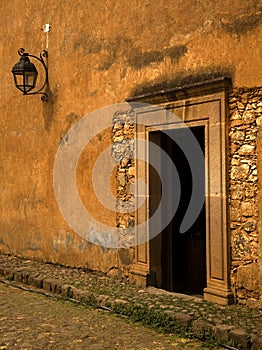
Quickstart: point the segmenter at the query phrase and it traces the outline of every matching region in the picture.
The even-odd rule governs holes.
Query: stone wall
[[[117,164],[117,185],[116,208],[116,225],[119,230],[119,246],[125,249],[123,249],[119,256],[121,262],[125,265],[129,265],[133,263],[134,255],[135,233],[134,227],[135,221],[135,214],[134,187],[135,175],[134,152],[135,115],[134,110],[127,110],[125,111],[120,111],[115,113],[113,118],[112,139],[113,144],[112,149],[112,154]],[[132,247],[128,249],[126,249],[127,247]]]
[[[244,89],[234,89],[230,97],[230,127],[229,131],[230,153],[230,180],[229,189],[230,217],[232,269],[231,273],[232,289],[234,293],[236,301],[241,304],[255,304],[259,299],[259,251],[258,246],[259,232],[258,209],[259,211],[257,160],[258,162],[257,145],[257,139],[258,131],[261,125],[262,99],[262,88]]]
[[[258,184],[258,154],[257,150],[258,134],[262,119],[262,88],[249,89],[234,89],[229,98],[229,110],[230,114],[229,129],[229,197],[230,219],[231,249],[231,277],[232,289],[236,303],[252,306],[257,305],[259,300],[259,271],[260,267],[259,254],[259,227],[260,223],[258,219],[259,211]],[[120,244],[124,249],[128,244],[133,244],[134,236],[134,196],[132,190],[132,185],[135,179],[134,154],[134,111],[122,111],[114,115],[112,132],[113,148],[113,154],[118,163],[117,172],[117,212],[116,223],[120,231]]]

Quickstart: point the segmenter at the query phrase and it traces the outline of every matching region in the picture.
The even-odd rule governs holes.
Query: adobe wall
[[[129,1],[78,1],[51,0],[47,2],[27,0],[23,1],[12,0],[1,2],[0,17],[8,19],[8,25],[3,26],[0,35],[0,62],[1,66],[0,109],[0,157],[1,199],[0,248],[2,252],[74,266],[82,266],[111,273],[127,273],[133,258],[133,250],[127,254],[124,250],[112,250],[91,244],[74,232],[61,215],[55,199],[53,187],[53,170],[55,157],[61,141],[66,133],[76,122],[96,109],[123,101],[127,98],[138,94],[225,75],[231,76],[234,88],[261,86],[260,74],[261,60],[259,49],[261,45],[261,12],[258,1],[214,1],[211,6],[209,1],[187,0],[136,1],[132,6]],[[36,55],[48,46],[49,89],[49,102],[44,104],[38,96],[23,96],[14,87],[11,69],[18,60],[17,50],[21,47]],[[97,137],[81,157],[77,175],[78,187],[84,203],[92,213],[110,225],[126,225],[127,220],[124,216],[116,218],[114,213],[109,213],[95,198],[90,180],[93,164],[111,140],[109,132]],[[244,292],[243,300],[249,295],[256,296],[249,285],[239,286],[247,268],[255,269],[256,253],[248,260],[241,260],[236,252],[232,247],[235,265],[232,274],[235,288]],[[133,163],[120,164],[118,178],[112,177],[111,186],[120,195],[126,187],[125,178],[132,179]],[[240,228],[247,222],[257,219],[255,210],[251,216],[243,215],[235,220],[231,231],[236,243]],[[240,160],[252,158],[247,148],[235,151]],[[255,231],[248,231],[243,227],[244,236],[256,246]],[[41,29],[46,22],[52,23],[48,39]],[[254,140],[249,140],[245,131],[245,146],[254,146]],[[241,125],[235,124],[231,129],[242,133]],[[248,208],[246,199],[241,206],[243,210]],[[232,189],[241,179],[234,179]],[[249,163],[243,163],[243,172],[247,164],[253,173]],[[243,126],[256,126],[254,122]],[[128,225],[132,225],[132,221],[128,217]],[[41,67],[37,66],[40,76]]]

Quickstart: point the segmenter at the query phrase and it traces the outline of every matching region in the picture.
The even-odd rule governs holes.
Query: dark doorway
[[[174,163],[178,173],[181,185],[181,191],[179,205],[173,218],[166,228],[159,234],[150,240],[150,284],[166,290],[171,291],[189,294],[203,294],[203,290],[206,286],[206,233],[205,206],[201,202],[202,209],[197,219],[188,231],[184,233],[180,233],[179,229],[187,209],[191,197],[192,187],[192,177],[190,167],[186,158],[183,152],[174,140],[178,137],[187,137],[186,129],[182,129],[169,130],[164,132],[158,131],[150,132],[150,141],[158,145],[167,153]],[[150,196],[149,203],[151,216],[161,203],[161,181],[165,181],[170,189],[170,199],[177,195],[172,190],[172,181],[173,177],[172,172],[162,159],[158,159],[161,165],[161,174],[159,176],[153,167],[150,167],[149,174],[149,191]],[[204,127],[195,127],[191,129],[204,154],[205,143]],[[149,147],[149,160],[160,156],[154,152]],[[205,174],[205,170],[203,165],[201,165],[200,173],[204,178]],[[162,216],[168,209],[168,208],[161,207]],[[172,205],[172,199],[171,199],[168,205]],[[157,223],[150,223],[153,225]]]

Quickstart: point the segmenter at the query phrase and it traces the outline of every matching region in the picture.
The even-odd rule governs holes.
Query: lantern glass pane
[[[25,75],[16,73],[14,74],[13,74],[15,82],[16,87],[21,91],[24,92],[24,76]]]
[[[16,74],[15,77],[16,81],[16,85],[19,86],[23,86],[23,75],[20,75]]]
[[[34,82],[35,78],[34,74],[26,72],[25,73],[25,85],[28,86],[32,87],[34,86]]]

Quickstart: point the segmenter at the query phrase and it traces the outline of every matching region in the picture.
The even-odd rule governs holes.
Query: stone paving
[[[208,350],[208,348],[203,346],[202,342],[192,339],[188,339],[172,335],[165,335],[148,328],[142,325],[131,322],[128,318],[118,317],[101,310],[92,308],[88,306],[76,305],[70,302],[54,300],[38,294],[29,293],[19,289],[0,283],[0,350],[40,350],[53,349],[55,350],[68,349],[107,350],[105,349],[134,350],[138,349],[143,350],[157,350],[192,349],[190,350],[204,349]]]
[[[87,271],[83,269],[73,268],[33,261],[0,254],[0,275],[12,283],[21,283],[37,287],[46,292],[56,294],[61,297],[73,299],[82,303],[100,307],[115,313],[126,315],[134,320],[170,333],[179,333],[185,336],[194,336],[217,343],[231,349],[248,349],[257,350],[262,349],[262,314],[261,309],[251,309],[246,307],[234,305],[226,307],[207,302],[201,298],[166,292],[151,287],[143,288],[128,284],[125,280],[109,277],[101,273]]]

